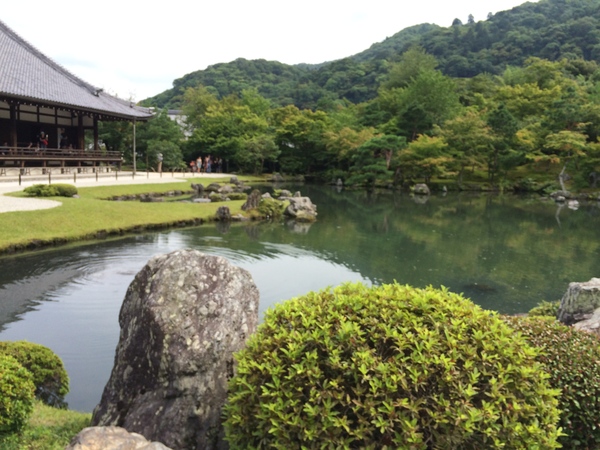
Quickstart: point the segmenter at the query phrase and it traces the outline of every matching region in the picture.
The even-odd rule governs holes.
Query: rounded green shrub
[[[25,341],[4,341],[0,343],[0,355],[8,355],[14,358],[25,368],[31,372],[34,385],[35,385],[35,395],[46,404],[57,407],[65,407],[64,397],[69,391],[69,379],[61,359],[50,349],[39,344],[32,343]]]
[[[33,410],[34,394],[34,386],[31,373],[25,368],[13,357],[6,355],[0,354],[0,434],[19,431],[27,422]]]
[[[31,186],[24,189],[23,192],[29,196],[36,197],[43,197],[58,196],[58,192],[55,187],[51,185],[36,184]]]
[[[78,193],[77,187],[73,186],[75,185],[58,183],[59,184],[53,184],[52,186],[57,190],[58,194],[57,193],[58,196],[67,197],[72,197]]]
[[[600,448],[600,342],[597,336],[566,326],[554,319],[543,317],[507,317],[506,319],[511,326],[522,333],[529,342],[542,350],[537,358],[550,376],[549,381],[552,386],[560,391],[559,406],[561,412],[559,424],[564,434],[558,441],[567,449],[572,448],[593,449]]]
[[[558,412],[556,397],[559,393],[549,387],[546,374],[536,360],[537,350],[530,346],[494,313],[483,310],[457,294],[432,288],[420,289],[394,284],[370,288],[360,284],[345,284],[334,289],[309,294],[280,304],[266,313],[263,323],[249,339],[246,348],[237,354],[237,374],[231,379],[225,413],[226,436],[232,449],[267,448],[285,449],[294,448],[528,449],[556,448]]]
[[[50,185],[38,184],[33,185],[24,189],[24,193],[29,196],[38,197],[53,197],[57,196],[68,197],[72,197],[78,193],[77,189],[75,186],[68,184],[59,184]]]

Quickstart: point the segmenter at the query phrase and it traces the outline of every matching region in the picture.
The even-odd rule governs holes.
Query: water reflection
[[[207,253],[221,256],[250,271],[261,293],[260,312],[280,301],[347,281],[360,281],[370,284],[396,281],[422,287],[443,285],[468,296],[483,307],[509,313],[526,311],[542,299],[553,300],[560,297],[570,281],[582,281],[598,275],[600,236],[598,204],[581,205],[578,210],[558,209],[553,202],[542,203],[539,199],[466,195],[430,196],[425,203],[417,203],[408,195],[384,193],[349,192],[303,185],[301,190],[319,206],[319,220],[314,224],[276,223],[218,224],[97,242],[0,259],[0,340],[24,339],[48,346],[63,358],[70,376],[72,391],[67,397],[70,408],[89,411],[95,406],[111,370],[119,332],[117,317],[126,289],[134,276],[152,256],[184,248],[194,248]]]

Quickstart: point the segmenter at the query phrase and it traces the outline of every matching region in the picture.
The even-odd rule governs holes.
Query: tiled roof
[[[151,110],[133,105],[128,101],[122,100],[105,93],[77,77],[43,54],[0,21],[0,95],[28,100],[45,104],[63,106],[123,118],[132,118],[145,119],[152,115]]]

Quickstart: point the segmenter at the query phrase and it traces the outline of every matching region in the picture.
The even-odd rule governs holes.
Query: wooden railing
[[[69,149],[56,149],[50,148],[44,149],[25,147],[4,147],[0,146],[0,161],[79,161],[83,162],[87,161],[94,162],[121,162],[122,158],[121,153],[117,151],[95,150]]]

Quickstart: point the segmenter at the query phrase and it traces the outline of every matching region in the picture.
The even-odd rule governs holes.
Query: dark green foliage
[[[565,449],[577,448],[588,449],[595,449],[600,447],[600,429],[598,425],[600,416],[600,355],[600,342],[597,336],[568,327],[553,319],[541,317],[511,317],[506,319],[510,325],[522,333],[531,344],[541,349],[542,353],[537,358],[550,376],[549,383],[555,388],[560,390],[559,405],[561,412],[559,425],[567,436],[562,436],[559,441]]]
[[[8,355],[0,354],[0,434],[19,431],[26,423],[33,410],[34,392],[34,385],[32,379],[32,374],[26,369],[14,358]]]
[[[383,135],[371,139],[360,146],[352,157],[352,161],[347,182],[348,185],[355,185],[373,187],[377,185],[391,184],[393,173],[390,169],[394,156],[398,151],[406,146],[406,142],[405,138],[391,135]]]
[[[542,301],[535,307],[530,310],[528,314],[531,316],[541,316],[557,318],[558,310],[560,305],[560,301],[550,302],[546,301]]]
[[[28,196],[37,197],[54,197],[58,196],[67,197],[72,197],[78,193],[77,189],[75,186],[68,184],[59,184],[48,185],[40,184],[33,185],[24,189],[24,191]]]
[[[258,206],[257,210],[262,216],[267,217],[271,219],[278,219],[282,217],[285,209],[286,203],[279,200],[266,198],[262,198]]]
[[[65,407],[64,398],[69,391],[69,379],[64,367],[62,360],[50,349],[41,345],[24,341],[5,341],[0,343],[0,355],[8,355],[14,358],[25,368],[30,371],[33,377],[33,382],[35,386],[35,395],[46,404],[57,407]]]
[[[232,449],[271,448],[284,449],[297,448],[526,449],[556,448],[558,410],[555,391],[549,388],[546,375],[535,360],[537,352],[494,314],[483,310],[459,295],[433,288],[417,289],[396,284],[370,288],[360,284],[345,284],[334,289],[309,294],[278,305],[266,313],[263,323],[236,357],[239,363],[237,375],[231,380],[225,424],[227,438]]]
[[[184,135],[182,130],[178,123],[170,118],[167,110],[161,110],[151,119],[139,125],[136,136],[137,147],[136,152],[141,164],[158,171],[158,163],[162,154],[162,166],[164,170],[184,168],[183,157],[181,145],[184,140]]]
[[[437,31],[443,28],[433,24],[424,23],[406,28],[378,43],[373,44],[370,48],[351,57],[360,62],[366,62],[372,60],[394,60],[408,49],[419,43],[421,38],[428,33]]]

